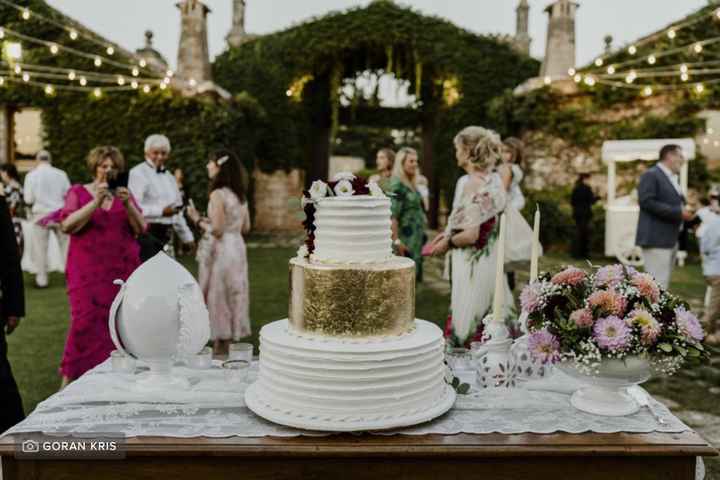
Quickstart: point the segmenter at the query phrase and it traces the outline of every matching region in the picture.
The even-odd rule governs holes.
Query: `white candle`
[[[531,259],[530,270],[530,281],[531,283],[536,281],[538,277],[539,253],[540,245],[539,237],[540,231],[540,212],[538,207],[535,212],[533,234],[533,239]]]
[[[505,214],[502,214],[500,218],[500,223],[499,234],[497,239],[498,245],[497,251],[496,274],[493,307],[493,321],[500,323],[504,323],[503,312],[504,314],[504,288],[505,284],[504,259],[506,219]]]

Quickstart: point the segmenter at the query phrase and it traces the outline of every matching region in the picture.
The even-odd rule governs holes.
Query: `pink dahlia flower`
[[[636,309],[629,313],[626,319],[626,323],[630,326],[639,326],[641,333],[641,342],[647,346],[654,344],[662,329],[661,325],[647,310],[641,309]]]
[[[589,309],[578,309],[573,312],[570,316],[570,320],[574,322],[579,328],[584,328],[591,327],[594,321],[592,313]]]
[[[521,293],[520,297],[521,307],[524,312],[531,313],[535,312],[540,307],[542,298],[541,296],[542,288],[542,283],[538,282],[534,282],[526,286]]]
[[[598,270],[595,276],[594,285],[597,287],[603,287],[616,288],[625,278],[625,273],[623,265],[616,264],[603,267]]]
[[[648,299],[653,303],[657,303],[660,298],[660,289],[652,276],[646,273],[637,273],[631,277],[631,284],[637,288],[641,296],[642,296]]]
[[[602,348],[612,351],[621,350],[629,345],[631,337],[631,330],[623,320],[616,316],[609,316],[598,320],[595,325],[593,331],[593,335],[598,345]]]
[[[691,338],[700,342],[704,337],[704,333],[701,325],[697,317],[693,313],[688,311],[684,307],[675,308],[676,319],[676,323],[679,331],[688,338]]]
[[[587,276],[586,272],[576,267],[571,266],[563,270],[552,277],[551,283],[558,285],[571,286],[575,286],[583,282]]]
[[[529,350],[534,359],[544,364],[551,363],[555,363],[560,360],[559,343],[558,338],[546,330],[535,331],[529,334],[528,343]]]
[[[591,307],[598,308],[602,313],[606,314],[619,316],[623,315],[626,305],[625,299],[618,293],[613,290],[600,290],[591,294],[588,299],[588,302]]]

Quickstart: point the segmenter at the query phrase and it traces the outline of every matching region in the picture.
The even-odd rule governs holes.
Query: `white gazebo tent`
[[[639,215],[639,205],[632,195],[618,198],[616,194],[617,184],[616,164],[620,162],[643,161],[657,161],[660,149],[665,145],[676,144],[681,147],[687,160],[694,160],[696,153],[695,139],[689,138],[681,139],[658,139],[605,141],[602,147],[602,159],[608,168],[608,183],[606,213],[605,248],[605,256],[614,256],[624,263],[638,266],[642,265],[641,252],[635,246],[635,237]],[[686,162],[682,169],[680,176],[680,184],[684,193],[687,194],[688,184],[688,163]]]

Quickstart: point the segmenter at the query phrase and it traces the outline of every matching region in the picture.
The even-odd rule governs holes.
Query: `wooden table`
[[[264,480],[301,479],[306,480],[413,479],[480,479],[485,480],[572,479],[695,480],[696,456],[714,456],[719,453],[693,431],[675,434],[550,434],[421,436],[342,435],[326,437],[268,438],[186,439],[141,437],[128,439],[126,460],[15,460],[13,437],[0,439],[0,453],[3,465],[3,480],[57,480],[73,478],[110,480],[121,479],[182,479],[205,480],[221,479]]]

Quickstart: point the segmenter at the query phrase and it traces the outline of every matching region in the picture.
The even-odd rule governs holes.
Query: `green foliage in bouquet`
[[[660,374],[673,374],[684,364],[697,364],[709,357],[702,343],[704,334],[698,320],[689,310],[688,304],[661,288],[650,275],[622,265],[609,265],[590,273],[575,267],[568,267],[554,274],[545,273],[534,283],[527,286],[520,297],[530,334],[529,343],[531,354],[540,361],[547,363],[573,360],[590,374],[597,369],[602,360],[635,357],[646,358]]]

